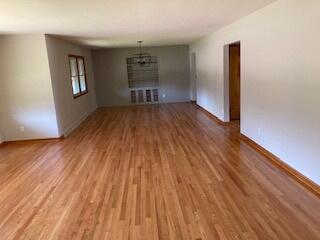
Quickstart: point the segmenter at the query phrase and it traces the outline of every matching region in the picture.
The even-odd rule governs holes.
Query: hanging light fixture
[[[139,53],[133,55],[138,56],[134,58],[136,63],[140,65],[144,65],[152,63],[151,62],[151,55],[148,53],[142,53],[142,45],[143,41],[139,41],[137,42],[139,45]]]

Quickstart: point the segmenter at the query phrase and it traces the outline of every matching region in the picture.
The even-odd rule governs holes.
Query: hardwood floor
[[[273,165],[263,156],[241,140],[237,125],[223,126],[215,122],[191,103],[100,109],[91,116],[72,134],[62,141],[54,142],[11,144],[0,147],[0,239],[136,239],[140,240],[159,239],[222,239],[291,239],[307,240],[320,239],[320,199]]]

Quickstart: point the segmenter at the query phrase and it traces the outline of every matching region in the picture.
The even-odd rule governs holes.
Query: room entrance
[[[229,93],[230,121],[233,121],[240,120],[241,115],[240,112],[240,107],[241,85],[241,51],[240,42],[229,45]]]

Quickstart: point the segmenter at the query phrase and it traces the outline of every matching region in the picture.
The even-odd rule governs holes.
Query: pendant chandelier
[[[143,65],[150,64],[151,62],[151,55],[148,53],[142,53],[142,45],[143,41],[139,41],[137,42],[139,45],[139,53],[135,54],[133,55],[135,55],[134,60],[135,58],[135,63],[136,63],[143,66]]]

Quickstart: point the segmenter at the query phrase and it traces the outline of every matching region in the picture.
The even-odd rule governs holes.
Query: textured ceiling
[[[269,4],[275,0],[31,0],[0,0],[0,34],[17,33],[45,33],[57,35],[68,40],[92,47],[113,47],[136,46],[136,40],[145,40],[144,46],[151,46],[181,44],[187,44],[210,32],[218,29]]]

